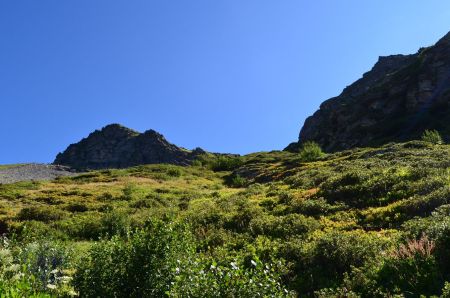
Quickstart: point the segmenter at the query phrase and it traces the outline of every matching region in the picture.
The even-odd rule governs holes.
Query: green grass
[[[13,248],[45,240],[70,246],[74,260],[63,265],[67,276],[77,276],[77,268],[87,268],[82,260],[94,252],[89,249],[101,239],[121,243],[131,231],[146,229],[149,219],[186,224],[194,241],[191,253],[181,256],[180,263],[190,264],[188,276],[193,275],[200,284],[190,285],[190,290],[202,292],[201,283],[217,284],[217,291],[226,290],[219,285],[223,281],[210,270],[206,276],[200,275],[215,262],[236,259],[243,269],[234,278],[243,280],[253,274],[250,259],[265,264],[277,264],[276,276],[281,275],[282,287],[294,291],[301,296],[337,297],[345,293],[369,296],[376,292],[379,297],[407,294],[439,295],[445,281],[450,280],[450,256],[447,224],[450,207],[450,146],[414,141],[408,143],[390,144],[376,148],[362,148],[319,156],[309,163],[298,153],[276,151],[255,153],[233,160],[213,160],[207,156],[193,166],[150,165],[118,170],[95,171],[77,176],[42,182],[25,182],[0,186],[0,230],[13,240]],[[192,279],[180,276],[173,293],[185,289]],[[245,293],[248,289],[232,282],[238,293]],[[69,282],[65,291],[79,290]],[[270,278],[255,270],[255,278]],[[389,280],[387,276],[401,276],[407,282],[398,279]],[[423,249],[426,243],[433,247],[429,251]],[[271,290],[281,290],[276,282]],[[89,285],[89,279],[83,279],[83,286]],[[39,291],[56,294],[42,287]],[[410,244],[411,251],[404,249],[405,244]],[[230,264],[222,263],[225,272]],[[126,243],[118,245],[132,250]]]

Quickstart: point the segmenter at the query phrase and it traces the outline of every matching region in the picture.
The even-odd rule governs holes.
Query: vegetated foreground
[[[7,297],[35,296],[130,297],[278,297],[305,296],[328,297],[383,297],[397,294],[410,297],[450,294],[450,232],[450,146],[413,141],[407,143],[389,144],[379,148],[355,149],[328,155],[281,152],[257,153],[240,158],[203,156],[191,166],[157,165],[140,166],[126,169],[96,171],[73,177],[62,177],[48,182],[24,182],[0,185],[0,233],[5,234],[0,251],[0,292]]]

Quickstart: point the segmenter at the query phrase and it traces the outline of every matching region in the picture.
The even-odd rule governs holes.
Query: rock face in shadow
[[[63,153],[59,153],[53,164],[69,166],[74,169],[81,170],[112,168],[122,168],[145,164],[166,163],[180,165],[187,165],[200,154],[206,153],[204,150],[198,149],[190,151],[172,144],[167,141],[164,136],[153,130],[149,130],[143,133],[138,132],[117,124],[112,124],[95,131],[86,138],[75,144],[70,145]]]
[[[433,46],[421,49],[415,54],[380,57],[375,66],[360,79],[344,89],[339,96],[329,99],[321,104],[320,109],[306,120],[299,136],[299,142],[290,144],[285,150],[295,151],[304,141],[314,141],[320,144],[325,151],[335,151],[364,146],[375,146],[394,141],[405,141],[419,138],[425,129],[437,129],[447,141],[450,137],[450,32]]]

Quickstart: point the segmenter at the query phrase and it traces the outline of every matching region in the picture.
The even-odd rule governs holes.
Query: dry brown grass
[[[435,246],[434,241],[428,239],[427,235],[422,235],[420,239],[416,240],[417,239],[410,240],[405,244],[400,245],[398,249],[393,252],[393,257],[400,259],[412,258],[418,255],[425,257],[431,256],[434,250]]]

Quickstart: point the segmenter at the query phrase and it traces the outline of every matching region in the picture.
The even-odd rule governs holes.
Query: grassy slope
[[[392,144],[379,148],[356,149],[329,155],[315,162],[302,163],[297,154],[285,152],[256,153],[244,157],[244,165],[233,172],[214,172],[202,166],[182,167],[163,165],[144,166],[121,170],[98,171],[76,177],[59,179],[52,182],[25,182],[0,186],[0,229],[16,234],[19,239],[46,237],[78,242],[82,247],[106,233],[120,233],[123,228],[141,226],[148,217],[169,217],[191,222],[200,250],[213,254],[219,251],[226,251],[230,254],[256,254],[261,260],[285,259],[290,267],[286,277],[286,284],[300,293],[311,293],[321,288],[334,287],[342,283],[343,273],[351,271],[351,265],[360,267],[367,263],[367,258],[392,251],[405,239],[418,236],[423,219],[433,221],[432,212],[447,204],[450,197],[450,145],[435,146],[420,142],[410,142],[402,144]],[[237,174],[246,179],[247,187],[235,188],[226,186],[224,177]],[[348,251],[338,252],[344,242],[349,244]],[[352,246],[358,247],[362,255],[351,251]],[[336,247],[330,246],[333,241],[339,243]]]

